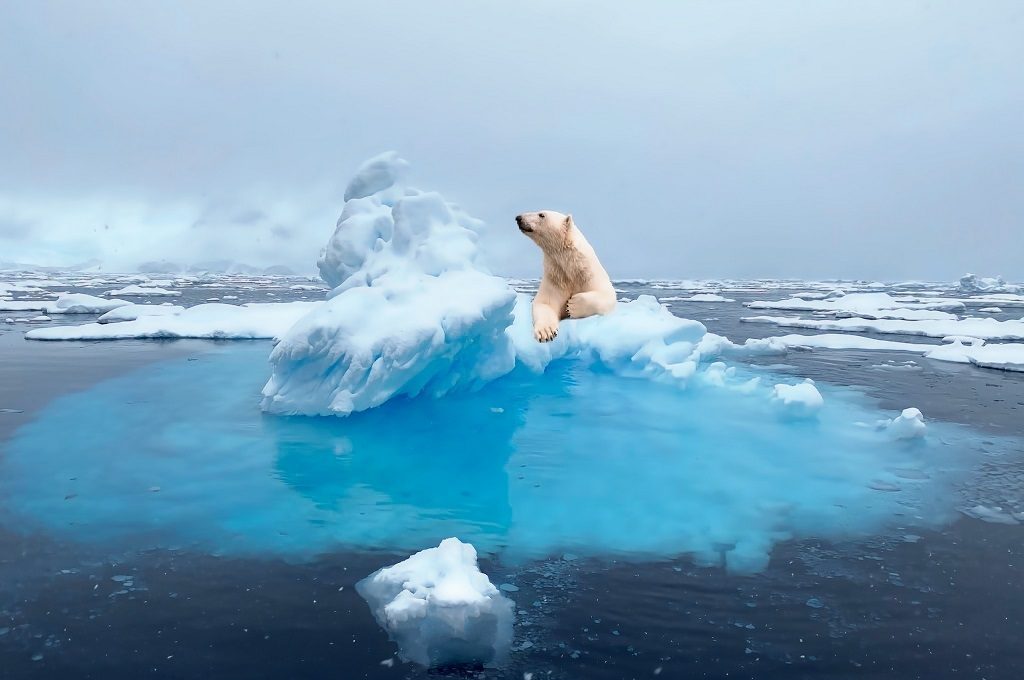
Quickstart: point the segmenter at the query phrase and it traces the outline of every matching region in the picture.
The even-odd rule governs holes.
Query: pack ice
[[[472,388],[509,373],[518,363],[540,372],[553,360],[572,356],[597,361],[620,374],[683,382],[693,375],[702,360],[736,353],[781,350],[769,342],[755,341],[741,347],[710,333],[698,322],[675,317],[649,295],[620,305],[612,315],[565,322],[556,340],[542,345],[533,339],[529,296],[516,294],[507,281],[490,273],[477,243],[484,225],[435,193],[405,186],[408,164],[391,151],[365,162],[345,191],[346,202],[333,234],[317,262],[322,279],[333,287],[326,303],[305,316],[282,338],[271,354],[273,372],[263,391],[263,410],[279,414],[344,415],[373,408],[397,396],[442,395],[455,388]]]
[[[465,663],[493,664],[501,661],[508,651],[512,639],[513,603],[498,590],[477,566],[477,553],[473,546],[454,538],[447,538],[436,547],[418,552],[400,563],[381,569],[359,582],[356,587],[361,596],[367,601],[377,621],[398,645],[403,659],[427,666],[441,666]]]

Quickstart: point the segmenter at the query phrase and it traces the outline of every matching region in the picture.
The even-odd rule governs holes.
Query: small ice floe
[[[1003,310],[999,307],[994,306],[990,307],[984,307],[979,309],[978,311],[988,313],[1001,313]]]
[[[824,399],[814,384],[813,380],[807,379],[803,382],[795,385],[777,384],[773,387],[772,398],[773,403],[780,407],[786,416],[798,418],[804,418],[814,416],[824,403]]]
[[[107,296],[181,296],[180,292],[153,286],[142,286],[133,284],[122,288],[105,292]]]
[[[511,644],[514,609],[512,601],[503,595],[478,568],[476,548],[455,538],[447,538],[435,548],[426,549],[397,564],[383,568],[356,584],[358,592],[368,603],[377,621],[398,645],[401,658],[429,667],[474,663],[492,664],[500,661],[508,652]]]
[[[1016,525],[1020,523],[1020,519],[1024,519],[1024,513],[1017,513],[1018,517],[998,506],[994,506],[990,507],[979,504],[969,508],[961,509],[962,513],[967,516],[990,523],[1012,525]]]
[[[92,323],[74,326],[60,326],[34,329],[27,332],[25,338],[32,340],[107,340],[126,338],[192,338],[237,339],[275,338],[280,336],[319,303],[308,302],[235,304],[207,303],[187,308],[150,305],[133,305],[133,309],[125,314],[136,318],[115,323]],[[144,309],[147,313],[138,315]]]
[[[52,320],[51,317],[44,315],[40,315],[27,319],[28,322],[33,323],[48,322]]]
[[[702,302],[710,303],[719,302],[735,302],[735,300],[721,296],[722,295],[711,293],[698,293],[688,297],[678,296],[674,296],[658,297],[661,302],[675,301]]]
[[[921,411],[916,408],[908,408],[903,410],[901,414],[894,419],[878,421],[877,425],[878,429],[885,430],[893,439],[914,439],[924,437],[927,429]]]
[[[30,300],[0,301],[0,310],[9,311],[39,311],[48,314],[84,314],[103,313],[120,306],[129,305],[128,301],[117,299],[109,300],[82,293],[61,293],[55,301],[47,300]]]

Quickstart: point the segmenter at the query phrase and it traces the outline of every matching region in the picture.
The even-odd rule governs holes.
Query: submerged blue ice
[[[543,375],[520,368],[473,393],[395,401],[345,419],[269,416],[258,410],[268,345],[256,343],[157,364],[55,400],[0,449],[0,495],[4,524],[116,549],[185,547],[220,554],[270,555],[304,559],[336,548],[383,548],[409,553],[454,535],[488,553],[519,560],[562,554],[640,557],[692,556],[698,562],[750,573],[764,567],[774,544],[790,538],[840,539],[875,534],[894,527],[936,526],[954,513],[953,487],[970,467],[970,432],[932,422],[926,439],[896,440],[869,426],[881,416],[852,392],[823,388],[825,404],[813,419],[787,419],[760,391],[751,393],[693,381],[686,390],[644,379],[624,379],[577,360],[554,362]]]

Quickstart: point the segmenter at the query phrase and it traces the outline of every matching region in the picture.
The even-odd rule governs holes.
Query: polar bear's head
[[[572,216],[553,211],[545,210],[544,211],[525,213],[516,216],[516,223],[521,232],[527,236],[543,249],[557,247],[571,242],[571,236],[574,226]]]

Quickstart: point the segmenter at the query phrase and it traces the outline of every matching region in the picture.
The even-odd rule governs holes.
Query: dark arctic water
[[[817,425],[783,421],[758,398],[724,398],[709,390],[676,391],[564,366],[541,378],[518,373],[474,395],[395,404],[350,420],[267,418],[254,407],[266,370],[267,343],[143,342],[45,344],[24,342],[20,323],[0,332],[0,407],[21,412],[0,412],[0,667],[5,677],[521,677],[592,678],[693,677],[1018,677],[1024,658],[1017,642],[1024,618],[1022,526],[982,522],[959,512],[977,505],[1022,509],[1024,376],[874,352],[792,352],[743,370],[769,384],[788,374],[818,379],[828,405]],[[396,651],[352,587],[360,578],[448,535],[475,542],[492,581],[518,587],[515,649],[507,666],[497,669],[421,669],[392,660]],[[776,330],[738,322],[744,311],[738,303],[672,303],[674,310],[736,340]],[[930,419],[927,443],[893,443],[856,424],[907,406],[918,406]],[[783,297],[777,293],[735,292],[735,299]],[[627,285],[627,294],[677,292]]]

